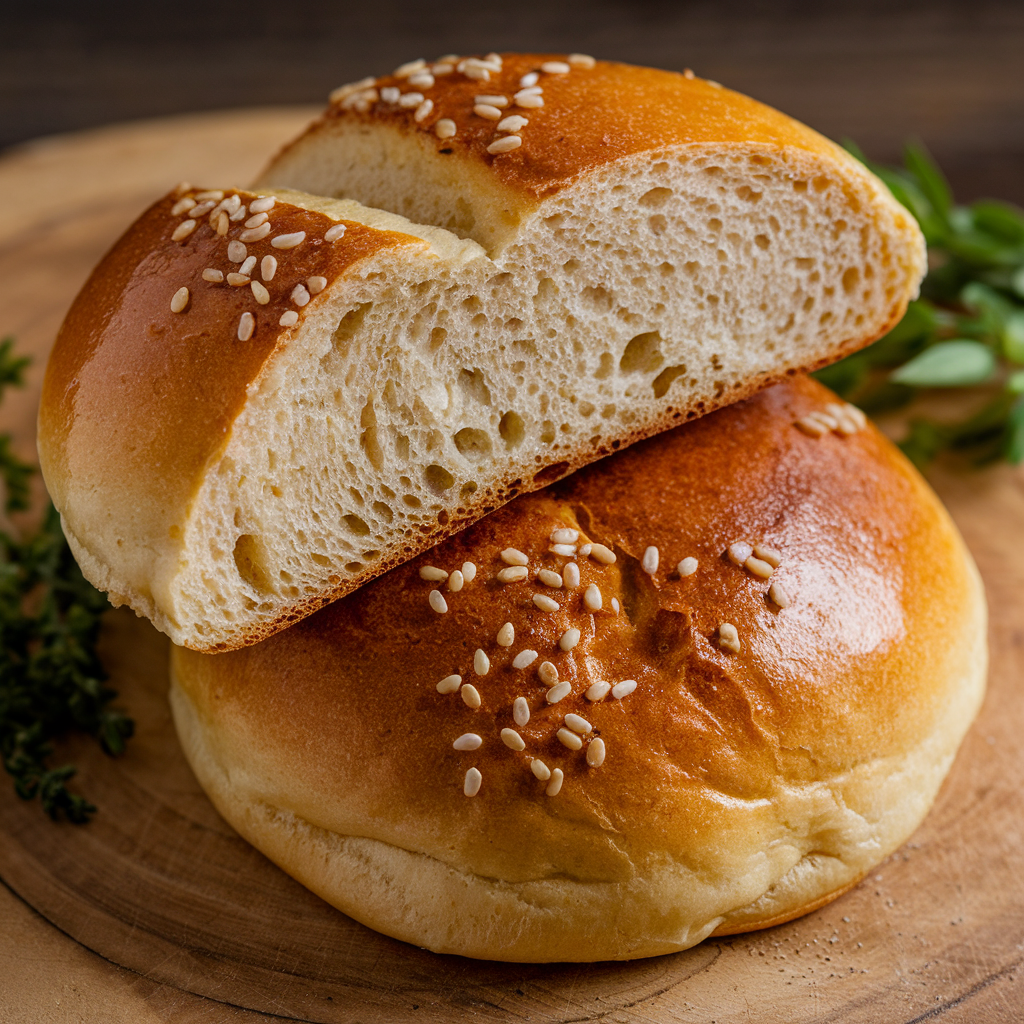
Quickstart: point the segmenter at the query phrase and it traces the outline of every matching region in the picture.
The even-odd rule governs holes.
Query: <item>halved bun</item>
[[[42,468],[76,554],[90,580],[150,618],[177,643],[212,651],[256,642],[388,569],[505,502],[633,441],[737,399],[794,370],[821,365],[865,344],[899,321],[924,267],[923,242],[913,220],[866,170],[816,133],[744,97],[680,75],[604,63],[545,78],[546,106],[532,111],[520,148],[495,156],[485,150],[496,123],[464,110],[483,85],[458,71],[437,80],[434,114],[419,122],[407,108],[378,104],[364,114],[345,100],[271,166],[263,180],[358,197],[458,228],[491,248],[350,202],[279,190],[269,214],[253,193],[231,191],[217,202],[191,190],[167,197],[140,218],[97,269],[67,316],[47,374],[39,420]],[[505,89],[540,58],[508,58],[487,89]],[[241,245],[255,264],[235,287],[202,277],[240,271],[228,250]],[[436,138],[437,117],[451,114],[461,126],[453,139]],[[258,270],[267,255],[281,263],[272,280]],[[274,240],[303,233],[293,249],[274,248]],[[348,225],[341,240],[324,241],[333,224]],[[469,221],[440,217],[467,204]],[[178,313],[171,306],[181,288],[189,301]],[[310,278],[324,287],[310,299]]]
[[[982,698],[986,660],[984,598],[975,568],[948,516],[913,468],[872,426],[859,429],[839,410],[836,431],[811,438],[794,424],[835,400],[824,388],[802,378],[612,456],[558,484],[517,500],[413,561],[260,645],[216,656],[174,649],[172,704],[182,743],[196,774],[225,818],[279,865],[344,912],[381,931],[437,951],[510,961],[627,959],[685,948],[712,934],[766,926],[810,910],[845,890],[907,838],[926,813]],[[633,692],[588,700],[589,686],[635,680]],[[745,568],[725,553],[735,542],[765,546]],[[557,795],[535,774],[536,758],[565,775]],[[504,583],[497,577],[519,559],[509,548],[527,555],[527,579]],[[548,661],[571,692],[553,704],[545,696],[552,684]],[[478,749],[452,749],[455,739],[471,732],[482,739]],[[481,773],[477,795],[464,795],[468,770]],[[454,673],[464,688],[440,693],[437,683]],[[501,730],[515,730],[525,749],[506,746]],[[531,665],[513,667],[524,648],[538,653]],[[514,717],[519,696],[529,705],[529,722]],[[556,610],[539,608],[533,597],[553,599]],[[475,579],[453,577],[471,561]]]

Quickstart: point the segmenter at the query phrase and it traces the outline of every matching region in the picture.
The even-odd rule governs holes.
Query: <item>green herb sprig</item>
[[[1024,461],[1024,211],[1001,201],[981,200],[966,206],[955,205],[947,180],[923,147],[912,143],[905,148],[904,168],[896,169],[869,162],[853,143],[845,147],[875,172],[917,220],[928,244],[929,268],[920,296],[895,328],[868,348],[816,373],[819,380],[872,415],[905,407],[925,389],[984,387],[988,399],[976,413],[956,422],[914,417],[900,446],[915,463],[923,467],[944,451],[963,453],[979,463],[1005,458],[1012,463]]]
[[[120,754],[135,728],[131,719],[109,706],[117,693],[105,684],[107,678],[95,650],[102,613],[110,607],[105,597],[84,579],[66,543],[56,510],[49,503],[40,528],[24,540],[0,530],[0,756],[19,796],[27,800],[38,797],[44,810],[54,819],[63,818],[76,823],[86,822],[96,809],[86,798],[69,790],[68,782],[77,772],[73,765],[49,767],[53,739],[77,730],[93,736],[110,755]],[[29,480],[35,470],[12,453],[10,435],[0,435],[0,476],[6,492],[5,509],[8,514],[29,508]],[[0,341],[0,400],[8,386],[21,386],[28,359],[14,356],[10,338]]]

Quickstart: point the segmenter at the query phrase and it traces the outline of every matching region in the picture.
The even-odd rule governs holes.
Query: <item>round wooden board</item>
[[[303,1021],[685,1021],[689,1022],[778,1021],[1009,1021],[1024,1017],[1024,991],[1017,977],[1024,953],[1024,712],[1018,689],[1024,677],[1024,475],[1004,467],[982,473],[936,474],[933,481],[959,524],[983,572],[991,606],[992,672],[988,697],[933,811],[913,840],[847,896],[804,919],[764,932],[712,941],[680,954],[626,964],[522,966],[484,963],[434,955],[375,934],[334,911],[275,868],[224,824],[201,792],[178,749],[167,706],[167,640],[123,610],[108,616],[102,651],[124,706],[137,720],[138,732],[123,759],[107,759],[89,744],[72,743],[59,752],[80,764],[82,786],[101,808],[89,826],[53,825],[34,804],[20,802],[0,776],[0,878],[30,906],[85,947],[147,979],[230,1006],[198,1000],[173,1014],[176,1021],[236,1019],[237,1007]],[[223,114],[133,125],[38,144],[0,160],[0,329],[39,357],[28,392],[5,401],[3,422],[29,451],[41,363],[63,312],[94,261],[143,206],[184,176],[198,183],[244,182],[308,112],[281,110]]]

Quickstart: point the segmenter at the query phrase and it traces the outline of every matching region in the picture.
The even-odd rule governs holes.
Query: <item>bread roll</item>
[[[742,397],[794,370],[822,365],[869,342],[898,322],[924,270],[923,240],[913,220],[870,173],[827,140],[761,104],[695,79],[623,65],[600,64],[543,77],[545,106],[531,109],[516,150],[488,153],[496,122],[469,110],[481,82],[458,71],[436,78],[434,114],[420,120],[408,106],[341,102],[269,169],[263,180],[333,194],[340,191],[444,226],[422,226],[357,204],[295,192],[179,192],[149,209],[101,263],[69,313],[47,374],[40,420],[41,465],[76,554],[90,580],[151,619],[177,643],[209,651],[258,641],[504,503],[624,445]],[[487,85],[506,93],[539,58],[518,57]],[[440,115],[457,119],[454,138],[437,138]]]
[[[172,706],[184,749],[201,783],[226,819],[276,863],[344,912],[390,935],[442,952],[511,961],[584,961],[643,957],[685,948],[707,937],[771,925],[813,909],[844,891],[905,840],[925,815],[982,698],[986,662],[984,598],[976,570],[951,522],[925,483],[892,445],[808,379],[799,379],[611,456],[540,492],[523,496],[427,553],[260,645],[216,656],[174,649]]]

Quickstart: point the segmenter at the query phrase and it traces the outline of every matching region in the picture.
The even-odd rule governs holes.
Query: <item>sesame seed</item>
[[[390,104],[397,104],[401,96],[401,92],[399,88],[391,86],[380,89],[380,99],[384,102]]]
[[[255,330],[256,323],[255,318],[251,312],[244,312],[241,316],[238,324],[237,333],[238,340],[243,341],[249,340],[252,336]]]
[[[457,131],[457,127],[454,121],[448,118],[442,118],[436,122],[434,129],[436,136],[441,139],[445,139],[453,137]]]
[[[215,207],[215,203],[211,201],[207,201],[194,206],[190,211],[190,217],[191,217],[197,220],[203,216],[204,216]]]
[[[256,281],[251,281],[250,286],[252,292],[258,303],[262,305],[268,304],[270,300],[270,294],[263,284]]]
[[[648,546],[645,550],[642,559],[642,567],[644,571],[650,575],[654,575],[657,571],[659,564],[659,551],[657,547],[653,546]]]
[[[543,684],[550,687],[557,683],[559,678],[557,669],[555,665],[549,661],[542,662],[537,671],[538,677]]]
[[[754,575],[764,579],[770,578],[774,571],[774,567],[766,561],[750,555],[744,562],[744,567]]]
[[[247,228],[255,228],[268,221],[269,218],[267,213],[263,212],[249,217],[245,222],[244,226]]]
[[[548,61],[541,64],[541,71],[548,74],[565,74],[569,73],[571,69],[570,65],[564,62],[556,61]]]
[[[606,749],[604,740],[600,737],[596,737],[589,743],[586,754],[586,758],[588,766],[593,767],[599,767],[604,763],[606,755]]]
[[[683,73],[684,77],[688,79],[694,79],[695,75],[691,68],[686,68]]]
[[[437,691],[442,694],[450,694],[459,689],[462,684],[462,677],[457,674],[452,674],[439,681],[436,686]]]
[[[721,83],[713,80],[708,79],[705,80],[706,84],[717,89],[721,89],[722,87]]]
[[[680,561],[676,567],[680,577],[686,577],[692,575],[698,569],[698,562],[696,558],[689,556]]]
[[[310,294],[304,285],[300,283],[295,286],[290,294],[290,298],[292,302],[301,307],[305,306],[310,300]]]
[[[224,198],[224,192],[221,190],[209,190],[196,193],[195,198],[198,201],[203,201],[212,200],[215,202],[219,201]]]
[[[453,749],[460,751],[475,750],[480,748],[482,744],[482,739],[478,734],[472,733],[465,733],[458,737],[453,743]]]
[[[506,622],[498,631],[496,640],[499,646],[505,647],[509,647],[513,644],[515,636],[514,625],[510,622]]]
[[[575,557],[576,553],[576,547],[571,544],[554,544],[550,546],[549,551],[554,554],[563,557]]]
[[[393,77],[400,78],[405,78],[427,67],[427,62],[423,59],[415,59],[399,66],[393,73]]]
[[[522,144],[521,138],[516,135],[507,135],[487,145],[487,153],[494,155],[503,154],[519,148]]]
[[[474,103],[480,105],[486,105],[498,108],[504,108],[509,105],[509,101],[507,97],[503,95],[478,95],[474,97]]]
[[[226,236],[229,229],[229,219],[227,214],[222,211],[217,217],[215,228],[216,234],[221,237]]]
[[[567,56],[568,63],[573,66],[588,69],[593,68],[596,63],[595,58],[589,55],[580,53],[573,53]]]
[[[593,684],[586,690],[584,695],[589,701],[594,702],[602,700],[610,691],[612,687],[610,683],[604,681],[600,681]]]
[[[188,288],[183,286],[177,290],[171,298],[170,307],[172,312],[177,313],[183,312],[189,302],[190,294]]]
[[[482,783],[482,775],[476,767],[472,767],[466,771],[464,786],[464,794],[468,797],[474,797],[479,793]]]
[[[527,667],[537,659],[538,655],[536,651],[528,649],[523,649],[513,660],[512,664],[513,668],[521,670]]]
[[[267,212],[273,208],[276,202],[275,197],[258,197],[249,204],[249,212],[253,214]]]
[[[417,107],[414,113],[414,122],[419,123],[427,118],[433,110],[434,104],[431,99],[424,99]]]
[[[403,95],[399,98],[398,103],[399,107],[405,109],[410,109],[418,107],[424,100],[424,96],[418,92],[411,92]]]
[[[617,598],[612,598],[611,602],[611,606],[615,614],[618,614],[620,610],[620,606],[619,602]]]
[[[787,593],[780,583],[776,582],[770,586],[768,593],[768,598],[776,605],[780,608],[785,608],[789,606],[791,602]]]
[[[467,706],[473,709],[478,709],[481,705],[481,698],[478,690],[471,684],[466,683],[462,686],[460,692],[462,699]]]
[[[516,133],[529,124],[529,119],[520,115],[511,115],[502,119],[497,126],[497,131]]]
[[[488,104],[481,104],[479,103],[474,106],[473,111],[477,116],[487,119],[497,121],[502,117],[502,113],[499,108]]]
[[[829,430],[835,430],[838,426],[838,421],[832,416],[826,412],[819,410],[810,412],[805,418],[819,423]]]
[[[250,279],[248,275],[232,272],[227,274],[226,279],[227,283],[234,287],[243,287],[249,283]]]
[[[197,205],[195,200],[189,197],[184,197],[174,204],[170,212],[174,216],[179,216],[188,211]]]
[[[567,652],[573,649],[579,643],[581,635],[579,629],[571,628],[564,632],[558,644],[562,650]]]
[[[497,579],[503,583],[517,582],[526,579],[528,575],[528,570],[526,566],[511,566],[502,570],[497,573]]]
[[[437,613],[442,614],[448,612],[448,606],[446,601],[441,592],[435,589],[430,592],[428,599],[430,607]]]
[[[172,241],[179,241],[189,236],[196,228],[197,222],[192,219],[187,219],[177,226],[171,236]]]
[[[232,262],[240,264],[247,258],[247,247],[240,241],[234,240],[228,243],[227,250],[228,259]]]
[[[242,242],[251,242],[261,240],[271,233],[272,227],[269,221],[255,228],[245,230],[240,233],[239,238]],[[271,244],[277,244],[276,238]]]
[[[638,683],[634,680],[624,680],[611,687],[610,693],[613,698],[620,699],[634,692]]]
[[[324,241],[333,242],[338,240],[344,236],[346,231],[346,225],[340,223],[334,225],[325,232]]]
[[[563,583],[562,576],[556,572],[546,569],[542,569],[537,573],[537,578],[545,585],[552,588],[561,588]]]
[[[542,95],[543,89],[541,86],[535,83],[534,85],[521,88],[517,94],[525,96],[530,95]]]
[[[558,610],[560,606],[554,599],[542,594],[537,594],[533,596],[533,602],[538,609],[547,612],[553,612]]]
[[[238,273],[248,276],[250,276],[256,264],[256,257],[249,254],[238,269]]]
[[[524,109],[536,109],[544,107],[543,97],[533,93],[526,94],[520,93],[515,94],[514,99],[517,106]]]
[[[505,728],[501,730],[500,736],[505,745],[511,749],[517,751],[521,751],[525,749],[525,742],[519,733],[510,728]]]
[[[290,249],[295,247],[302,243],[305,239],[306,235],[305,231],[299,231],[280,235],[275,237],[271,241],[271,245],[276,248],[281,249]]]
[[[546,796],[557,796],[561,790],[564,778],[564,774],[561,769],[555,768],[552,773],[550,781],[545,790]]]
[[[203,280],[213,283],[220,283],[224,281],[224,273],[218,269],[210,268],[206,268],[202,274]]]
[[[580,574],[578,565],[573,562],[569,562],[563,569],[562,575],[565,586],[571,589],[580,585]]]
[[[561,681],[549,689],[545,696],[548,703],[553,704],[559,702],[571,692],[571,684],[567,681]]]
[[[422,566],[419,570],[420,577],[425,580],[439,582],[448,578],[448,574],[445,570],[432,566]]]
[[[513,718],[516,724],[522,727],[528,724],[530,717],[530,711],[528,701],[521,696],[516,698],[513,704]]]
[[[583,743],[582,739],[575,733],[570,730],[563,727],[558,730],[556,734],[559,741],[565,746],[572,750],[577,751],[582,749]]]
[[[488,673],[490,666],[490,662],[486,653],[481,649],[477,649],[474,654],[474,659],[473,663],[474,671],[477,676],[483,676]]]
[[[372,77],[367,77],[357,82],[345,84],[334,89],[329,95],[329,100],[332,104],[338,102],[353,93],[356,93],[366,88],[375,84],[376,79]]]
[[[589,584],[585,591],[583,599],[585,607],[592,612],[600,611],[603,605],[603,599],[600,591],[596,584]]]
[[[557,528],[550,535],[550,541],[557,544],[575,544],[579,537],[579,531],[568,528]]]
[[[500,554],[501,559],[509,565],[516,566],[526,566],[528,563],[528,558],[526,554],[519,550],[514,548],[506,548]]]
[[[477,66],[469,66],[461,69],[464,74],[473,80],[486,82],[490,80],[490,73],[489,68]]]
[[[546,781],[551,778],[551,772],[543,761],[535,757],[531,762],[530,767],[532,772],[539,781]]]
[[[451,575],[448,582],[448,590],[451,592],[458,592],[462,590],[465,582],[463,573],[459,570],[455,570]]]
[[[469,562],[464,562],[462,568],[462,572],[465,582],[470,583],[475,579],[477,569],[475,563]]]
[[[837,424],[836,431],[843,436],[851,436],[857,433],[859,429],[856,423],[850,418],[844,415],[836,416]]]
[[[867,424],[867,418],[864,412],[856,406],[850,403],[846,403],[843,408],[846,415],[854,421],[860,429],[864,429]]]
[[[455,71],[455,67],[451,64],[442,62],[438,62],[431,67],[431,73],[435,78],[447,75],[452,73]]]
[[[293,310],[286,310],[281,316],[279,320],[279,325],[287,327],[293,326],[298,323],[299,318],[298,313]]]
[[[580,716],[573,713],[567,713],[564,720],[566,726],[573,731],[580,734],[586,734],[591,732],[593,727],[590,722]]]
[[[808,415],[796,421],[794,425],[804,433],[814,438],[818,438],[822,436],[827,432],[826,428],[815,420],[812,420]]]
[[[246,212],[245,208],[240,206],[236,211],[229,216],[230,221],[235,222],[242,220],[246,216]]]
[[[529,72],[521,77],[520,82],[520,86],[524,88],[535,86],[539,79],[539,74],[536,72]]]
[[[581,545],[579,549],[579,553],[582,557],[586,557],[590,555],[593,545],[590,543],[586,543]]]
[[[720,647],[738,654],[742,646],[741,645],[737,629],[733,624],[725,622],[720,624],[718,632],[719,636],[718,642]]]
[[[410,85],[416,88],[432,88],[435,84],[435,78],[430,72],[424,72],[411,76],[408,80]]]
[[[729,559],[738,566],[742,566],[747,559],[751,556],[753,550],[750,544],[742,541],[738,541],[729,545],[726,552]]]
[[[596,561],[602,564],[613,564],[616,560],[616,554],[603,544],[592,544],[589,556]]]
[[[264,281],[271,281],[275,275],[278,265],[276,258],[272,255],[268,255],[263,257],[260,264],[261,274]]]

